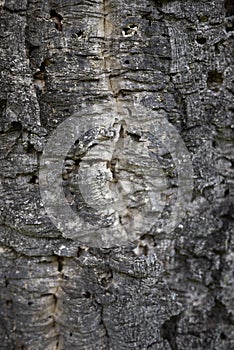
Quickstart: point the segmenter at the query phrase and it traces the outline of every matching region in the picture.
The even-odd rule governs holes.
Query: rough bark
[[[232,62],[233,6],[231,1],[213,0],[142,1],[46,0],[1,0],[0,5],[1,78],[0,83],[0,146],[1,152],[0,193],[0,286],[1,290],[0,325],[1,349],[80,349],[123,349],[185,350],[190,349],[231,350],[233,333],[232,294],[232,243],[233,211],[231,204],[233,197],[232,186],[233,160],[231,150],[233,123],[231,112],[233,69]],[[39,191],[39,167],[43,149],[52,132],[69,117],[75,115],[78,123],[86,116],[88,122],[98,116],[101,124],[108,114],[119,115],[129,113],[138,105],[152,111],[152,119],[157,113],[175,127],[190,153],[194,174],[193,196],[183,220],[172,232],[148,229],[153,216],[148,216],[147,206],[140,215],[145,193],[141,188],[142,197],[134,197],[136,205],[122,215],[121,224],[130,235],[133,226],[141,237],[125,247],[97,248],[80,243],[78,238],[64,234],[55,227],[45,212]],[[93,183],[89,160],[97,159],[98,167],[102,170],[102,162],[108,163],[112,180],[128,171],[144,179],[143,184],[150,182],[150,170],[140,173],[140,168],[150,169],[148,154],[141,157],[141,119],[137,130],[118,121],[116,128],[120,135],[110,156],[105,154],[109,140],[91,148],[89,154],[73,149],[64,172],[64,187],[68,201],[90,225],[96,221],[101,228],[107,224],[88,210],[75,184],[76,174],[83,171],[82,179],[87,178],[82,186],[95,204],[96,198],[92,188]],[[165,153],[161,153],[158,161],[167,177],[167,185],[176,189],[175,174],[170,173],[170,157]],[[131,214],[144,223],[144,227],[130,220]],[[127,154],[123,151],[121,136],[127,145]],[[123,202],[128,200],[126,196],[120,197]],[[135,163],[131,165],[128,159],[133,159]]]

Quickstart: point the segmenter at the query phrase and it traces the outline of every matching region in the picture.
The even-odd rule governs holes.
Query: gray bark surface
[[[223,350],[231,349],[233,345],[233,277],[232,273],[233,187],[233,155],[231,148],[233,137],[233,49],[232,44],[234,9],[232,1],[152,0],[135,1],[125,0],[19,0],[0,0],[0,211],[0,349],[7,350],[103,349],[122,350],[136,349],[167,350],[186,350],[190,349]],[[131,111],[136,104],[164,117],[175,127],[190,153],[194,174],[193,197],[186,209],[186,216],[172,232],[147,229],[153,219],[144,208],[146,192],[143,188],[134,199],[136,205],[123,212],[121,223],[128,235],[134,226],[131,217],[145,223],[138,228],[141,237],[125,247],[95,248],[61,232],[51,222],[42,203],[39,186],[39,173],[40,161],[46,142],[57,127],[72,115],[77,115],[77,122],[87,115],[86,131],[91,117],[100,116],[100,125],[106,113],[120,114]],[[112,152],[113,158],[105,155],[109,140],[100,142],[100,147],[95,145],[85,155],[78,149],[71,151],[72,169],[64,173],[66,198],[90,225],[100,220],[100,230],[108,225],[86,207],[74,182],[78,171],[83,172],[87,194],[95,201],[101,201],[100,192],[95,196],[89,159],[98,159],[99,166],[108,159],[110,175],[124,178],[126,170],[149,182],[151,176],[148,155],[141,154],[141,135],[129,125],[117,125],[120,135]],[[174,174],[170,174],[167,155],[163,154],[159,161],[173,189]],[[123,148],[121,136],[128,143],[126,154]],[[129,198],[124,195],[119,202],[125,203]],[[140,173],[140,166],[146,169],[144,174]],[[127,159],[135,159],[133,166]]]

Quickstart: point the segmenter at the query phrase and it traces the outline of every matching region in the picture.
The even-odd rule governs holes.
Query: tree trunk
[[[1,188],[0,251],[0,333],[1,349],[48,350],[56,349],[169,350],[207,349],[230,350],[233,332],[232,303],[231,234],[233,215],[231,208],[233,167],[231,149],[233,122],[231,118],[232,83],[233,77],[231,38],[233,27],[233,1],[183,0],[102,1],[86,0],[0,0],[1,25],[0,135],[1,162],[0,183]]]

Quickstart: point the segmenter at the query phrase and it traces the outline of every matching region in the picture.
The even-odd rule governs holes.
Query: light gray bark
[[[183,350],[191,349],[230,350],[233,333],[232,293],[233,287],[232,265],[233,189],[233,155],[231,151],[233,124],[232,116],[233,62],[232,58],[233,6],[231,1],[213,0],[142,1],[118,0],[53,0],[1,0],[0,5],[0,43],[1,47],[0,74],[0,211],[0,335],[1,349],[48,350],[53,349],[105,349],[122,350],[126,349]],[[97,248],[79,242],[79,237],[59,231],[50,220],[42,203],[39,187],[39,168],[43,150],[52,133],[63,122],[75,114],[78,124],[85,116],[84,132],[90,133],[88,123],[100,115],[100,128],[109,112],[111,124],[119,133],[112,148],[109,138],[96,142],[95,135],[87,145],[83,136],[84,151],[77,146],[67,157],[67,168],[63,175],[65,195],[75,213],[83,218],[87,225],[96,225],[101,229],[95,242],[114,224],[129,235],[137,231],[137,239],[126,247]],[[191,156],[194,174],[193,198],[186,209],[186,216],[171,233],[154,229],[154,211],[146,205],[150,191],[155,162],[160,165],[171,193],[172,199],[167,199],[162,220],[170,220],[170,209],[173,205],[173,196],[178,186],[176,164],[157,138],[150,139],[150,127],[140,120],[134,122],[135,112],[130,113],[137,106],[152,111],[152,124],[156,114],[169,122],[182,138]],[[112,181],[108,192],[119,195],[116,210],[121,215],[100,217],[88,206],[76,185],[76,176],[82,174],[80,185],[93,206],[97,201],[109,201],[105,187],[93,187],[95,172],[105,168]],[[122,195],[116,183],[126,184],[127,192]],[[88,237],[93,233],[89,226]],[[118,115],[116,124],[112,117]],[[134,178],[128,181],[130,172]],[[125,123],[120,122],[126,114]]]

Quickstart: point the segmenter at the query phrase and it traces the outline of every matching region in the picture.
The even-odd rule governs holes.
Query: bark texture
[[[8,350],[102,349],[123,350],[134,349],[171,350],[226,350],[232,348],[233,330],[232,296],[233,292],[232,259],[233,199],[233,155],[231,151],[234,124],[232,119],[233,77],[232,43],[233,25],[233,2],[228,0],[177,0],[173,1],[87,0],[0,0],[0,7],[0,75],[0,211],[0,335],[1,349]],[[142,133],[118,122],[119,137],[111,156],[105,154],[109,140],[90,148],[88,155],[77,148],[67,157],[63,177],[67,200],[88,223],[100,220],[100,227],[108,225],[87,208],[76,185],[76,174],[82,173],[87,198],[96,201],[90,162],[98,158],[99,170],[108,162],[108,174],[114,180],[120,178],[126,185],[125,170],[133,173],[134,197],[121,211],[121,224],[129,234],[132,228],[142,233],[141,238],[124,248],[92,248],[62,234],[52,223],[46,213],[41,200],[38,181],[39,164],[43,149],[53,130],[72,115],[77,115],[77,123],[85,116],[89,118],[100,116],[104,109],[117,115],[130,110],[137,104],[149,109],[167,119],[177,130],[189,150],[193,165],[194,177],[193,197],[183,221],[171,233],[148,229],[153,216],[149,217],[142,187],[146,182],[150,183],[150,160],[141,151]],[[158,160],[173,190],[175,174],[170,173],[170,157],[162,152]],[[132,221],[131,217],[143,220],[144,226]],[[130,197],[131,180],[125,187]],[[123,139],[127,147],[127,153],[123,152]],[[120,202],[128,201],[128,196],[122,196]],[[134,178],[143,178],[143,185]],[[143,165],[145,172],[139,170]]]

